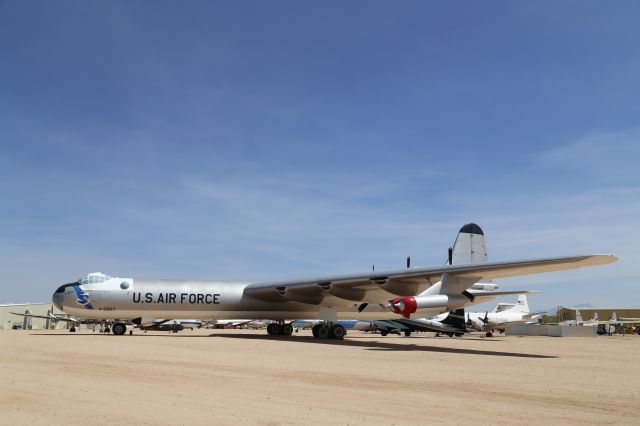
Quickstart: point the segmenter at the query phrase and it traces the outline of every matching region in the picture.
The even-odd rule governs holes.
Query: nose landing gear
[[[113,324],[112,329],[113,334],[116,335],[124,335],[126,332],[127,328],[125,324],[116,322],[118,323]]]

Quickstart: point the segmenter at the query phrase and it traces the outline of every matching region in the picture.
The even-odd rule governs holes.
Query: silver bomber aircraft
[[[594,266],[615,262],[617,258],[611,255],[587,255],[495,262],[487,262],[476,257],[480,254],[485,257],[483,233],[478,225],[466,224],[460,231],[454,247],[449,250],[449,262],[443,266],[318,277],[296,280],[257,283],[235,282],[160,280],[119,278],[99,273],[91,273],[73,282],[61,285],[54,293],[52,299],[54,305],[65,313],[83,318],[112,321],[112,333],[119,335],[125,334],[128,321],[141,326],[152,324],[155,319],[185,318],[204,319],[266,319],[275,320],[266,328],[269,334],[291,335],[293,329],[290,320],[316,318],[322,321],[313,328],[313,337],[342,339],[346,333],[344,327],[336,323],[338,319],[374,320],[393,319],[401,315],[408,319],[413,313],[422,317],[435,315],[494,299],[496,296],[521,293],[522,291],[495,291],[496,285],[481,283],[493,279]]]

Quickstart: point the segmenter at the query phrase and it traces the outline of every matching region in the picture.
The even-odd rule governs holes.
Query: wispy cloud
[[[638,184],[640,180],[637,163],[640,158],[640,126],[635,128],[614,132],[595,132],[567,145],[561,146],[546,152],[541,157],[541,163],[546,166],[565,169],[567,174],[572,173],[578,173],[584,177],[596,178],[599,182],[612,183],[621,183],[630,182]]]

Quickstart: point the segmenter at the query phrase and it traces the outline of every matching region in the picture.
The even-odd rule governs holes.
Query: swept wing
[[[391,296],[415,296],[440,281],[445,272],[449,280],[453,278],[460,283],[460,294],[477,281],[581,268],[589,266],[602,265],[614,262],[618,259],[611,255],[585,255],[579,256],[560,257],[500,262],[492,262],[461,265],[446,265],[433,268],[416,268],[382,272],[324,277],[301,280],[250,284],[244,289],[245,294],[254,298],[271,302],[297,302],[325,306],[340,306],[351,305],[355,302],[376,303],[386,303]]]

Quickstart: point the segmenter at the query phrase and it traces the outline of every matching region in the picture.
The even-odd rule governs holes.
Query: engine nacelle
[[[431,295],[427,296],[411,296],[399,297],[391,300],[389,303],[391,309],[394,313],[402,315],[406,318],[410,318],[410,315],[421,309],[426,309],[439,308],[453,310],[462,306],[470,300],[463,295]]]
[[[476,290],[490,291],[494,291],[498,289],[498,285],[491,283],[476,283],[471,286],[471,289]]]

